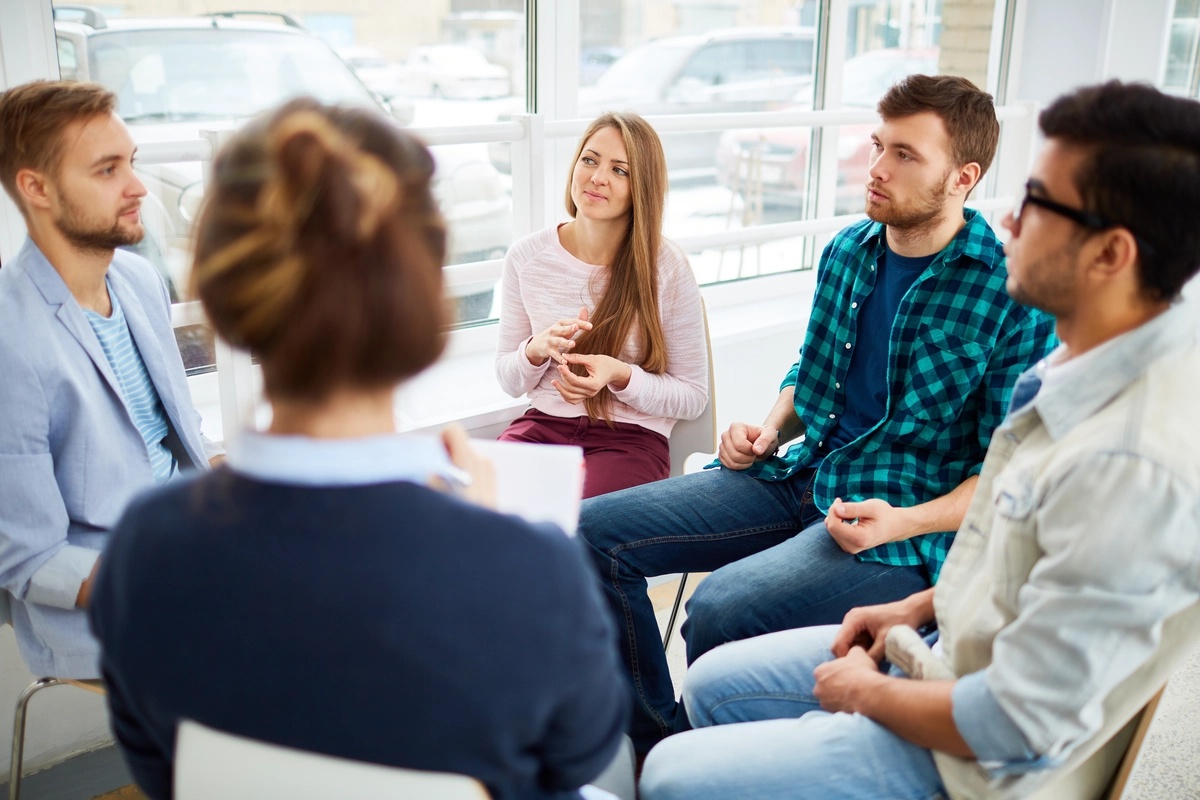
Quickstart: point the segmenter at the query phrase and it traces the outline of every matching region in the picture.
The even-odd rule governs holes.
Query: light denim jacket
[[[951,550],[933,597],[944,661],[960,679],[954,693],[954,719],[981,760],[966,760],[935,752],[937,767],[952,798],[1086,796],[1066,793],[1065,783],[1096,780],[1078,767],[1097,751],[1147,702],[1200,637],[1200,423],[1195,416],[1200,389],[1200,360],[1193,306],[1181,304],[1083,358],[1058,380],[1048,381],[1030,403],[1010,413],[994,435],[971,506]],[[1019,731],[1021,737],[987,736],[986,729]]]
[[[75,608],[76,596],[128,501],[139,491],[155,485],[146,445],[125,407],[116,379],[93,331],[61,277],[32,241],[27,240],[18,255],[0,270],[0,464],[0,587],[12,594],[12,620],[22,658],[34,673],[64,677],[97,677],[98,645],[88,630],[86,613]],[[117,249],[108,273],[111,288],[125,311],[130,331],[166,411],[172,429],[167,441],[181,467],[207,467],[209,458],[222,450],[202,436],[171,326],[168,294],[152,267],[138,256]]]

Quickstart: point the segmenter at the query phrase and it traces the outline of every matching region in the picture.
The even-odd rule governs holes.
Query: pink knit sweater
[[[496,372],[499,385],[513,397],[527,394],[533,407],[547,414],[566,418],[585,415],[584,406],[567,403],[550,383],[557,375],[552,358],[539,367],[531,364],[524,351],[529,339],[560,319],[574,317],[582,305],[592,314],[607,284],[607,267],[587,264],[572,256],[561,244],[556,226],[530,235],[514,243],[507,252],[500,289],[502,298]],[[640,344],[635,334],[629,338],[618,357],[632,366],[632,376],[625,390],[613,391],[613,421],[636,424],[668,436],[677,419],[695,419],[702,412],[708,397],[707,347],[699,288],[685,255],[664,237],[658,254],[659,308],[668,351],[667,372],[651,375],[640,368]]]

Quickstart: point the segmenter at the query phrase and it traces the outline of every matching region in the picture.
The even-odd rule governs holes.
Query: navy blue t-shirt
[[[890,332],[902,298],[937,254],[912,258],[895,254],[885,242],[885,251],[877,263],[877,274],[874,290],[862,301],[857,320],[856,347],[853,351],[844,384],[846,400],[841,418],[826,440],[824,450],[828,452],[850,443],[866,432],[882,419],[885,413],[889,387],[887,379]]]

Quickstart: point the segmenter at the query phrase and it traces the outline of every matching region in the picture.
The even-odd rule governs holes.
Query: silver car
[[[389,102],[368,90],[348,65],[327,45],[286,15],[273,15],[275,22],[245,19],[239,14],[181,17],[108,19],[91,7],[59,7],[55,27],[62,78],[100,82],[118,95],[118,114],[124,119],[137,143],[198,139],[200,129],[229,129],[256,114],[296,96],[307,95],[327,103],[359,105],[392,114]],[[480,157],[467,164],[459,149],[434,152],[438,160],[437,193],[450,226],[450,262],[466,261],[478,254],[503,254],[511,237],[511,204],[497,171]],[[137,249],[159,267],[175,297],[186,283],[189,230],[202,198],[202,165],[195,161],[145,166],[139,170],[150,192],[142,206],[147,235]],[[406,104],[393,114],[402,123],[411,119],[411,107]],[[471,175],[471,193],[460,186],[465,174]]]

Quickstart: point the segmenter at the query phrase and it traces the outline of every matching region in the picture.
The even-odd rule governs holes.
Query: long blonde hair
[[[659,310],[658,268],[657,259],[662,237],[661,231],[668,180],[664,153],[658,134],[641,116],[631,113],[609,112],[592,121],[579,143],[568,177],[565,208],[573,219],[578,210],[571,196],[573,170],[588,140],[599,130],[608,127],[617,129],[621,135],[627,152],[632,200],[626,234],[607,272],[607,285],[590,318],[594,328],[579,335],[573,352],[606,355],[618,358],[631,334],[636,333],[641,345],[638,364],[648,373],[663,373],[667,370],[668,353]],[[612,393],[605,387],[595,396],[584,401],[588,417],[611,423]],[[587,374],[583,367],[572,367],[579,374]]]

